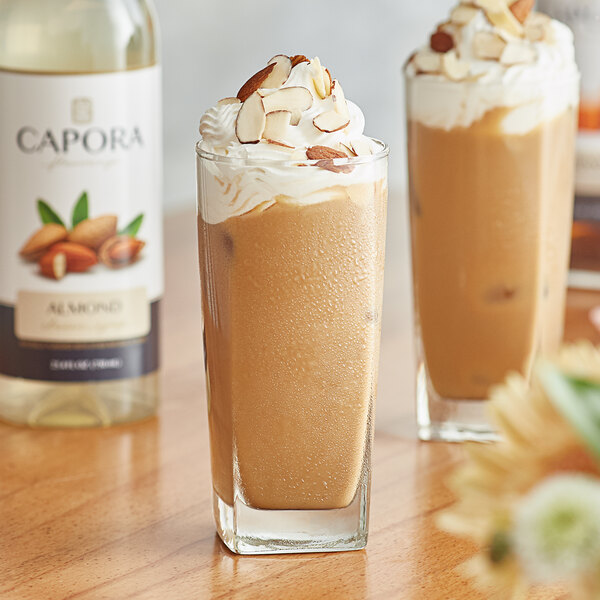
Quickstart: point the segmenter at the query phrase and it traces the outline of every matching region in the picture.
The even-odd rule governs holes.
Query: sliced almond
[[[306,153],[308,160],[318,160],[315,166],[334,172],[342,172],[347,173],[352,171],[354,167],[351,165],[337,165],[334,163],[334,159],[339,158],[348,158],[344,152],[324,146],[314,146],[307,148]]]
[[[331,95],[333,102],[335,111],[343,117],[349,119],[349,115],[350,116],[348,107],[342,87],[338,80],[334,80],[332,84],[331,91]]]
[[[409,55],[409,56],[406,60],[403,66],[403,71],[407,69],[409,65],[413,63],[415,58],[417,54],[417,52],[416,51]]]
[[[460,81],[465,79],[469,74],[470,70],[470,66],[467,62],[459,60],[455,51],[453,50],[441,55],[441,60],[442,72],[450,79],[454,81]]]
[[[501,37],[494,33],[489,31],[481,31],[476,33],[473,39],[473,52],[478,59],[487,60],[499,60],[507,44]]]
[[[350,121],[348,117],[342,115],[333,109],[317,115],[313,120],[314,126],[320,131],[327,133],[338,131],[348,126]]]
[[[306,153],[308,159],[311,160],[329,159],[340,158],[346,158],[345,154],[342,152],[326,146],[318,145],[307,148]]]
[[[292,61],[287,55],[276,55],[267,63],[268,65],[275,64],[274,69],[262,83],[260,87],[274,89],[279,88],[288,80],[292,67]]]
[[[323,76],[326,94],[326,96],[327,96],[331,95],[332,85],[332,79],[331,74],[327,68],[324,68]]]
[[[303,112],[311,107],[313,103],[313,99],[312,95],[308,89],[302,86],[293,86],[280,89],[264,97],[263,101],[266,114],[278,110],[286,110],[293,113],[298,111]]]
[[[236,97],[227,97],[218,101],[217,104],[219,106],[235,104],[237,104],[242,103],[240,99]]]
[[[462,30],[462,26],[449,21],[438,26],[437,32],[441,32],[445,33],[451,37],[453,41],[454,47],[458,47],[461,40]]]
[[[342,152],[346,153],[348,157],[355,157],[359,155],[354,151],[354,150],[351,145],[351,144],[340,143],[340,148]]]
[[[430,51],[420,51],[414,56],[413,62],[418,73],[440,73],[442,69],[441,64],[441,54]]]
[[[430,41],[430,45],[431,49],[435,52],[441,53],[445,53],[453,49],[455,45],[453,38],[450,34],[443,30],[439,30],[431,35]]]
[[[452,10],[450,17],[451,22],[460,25],[465,25],[471,22],[475,18],[479,11],[477,7],[463,4],[460,4]]]
[[[244,102],[240,108],[236,121],[236,135],[241,144],[251,144],[258,143],[262,136],[266,123],[266,118],[263,100],[259,94],[255,92]]]
[[[291,112],[287,111],[280,110],[271,112],[266,115],[266,121],[262,137],[270,141],[279,142],[283,140],[289,126],[290,126]]]
[[[237,98],[242,102],[244,102],[255,92],[262,87],[264,82],[275,68],[275,63],[273,63],[268,65],[252,76],[240,89],[237,94]]]
[[[263,141],[270,144],[276,145],[280,147],[292,150],[294,149],[294,146],[285,143],[277,140],[269,139],[264,139]]]
[[[522,36],[523,32],[523,27],[510,10],[505,0],[473,0],[476,5],[483,8],[488,19],[493,25],[515,36]]]
[[[292,68],[304,62],[310,62],[308,58],[304,55],[294,55],[290,57],[292,64]]]
[[[501,63],[508,66],[532,62],[536,59],[536,53],[534,49],[524,44],[515,42],[513,43],[509,43],[504,50],[500,59]]]
[[[302,112],[298,110],[296,110],[291,112],[290,125],[292,126],[296,126],[298,125],[300,121],[302,116]]]
[[[550,41],[551,35],[551,18],[546,15],[539,13],[532,13],[525,23],[524,26],[525,37],[531,42]]]
[[[536,0],[516,0],[510,4],[510,10],[515,17],[519,22],[523,24],[532,11]]]
[[[371,145],[367,139],[363,137],[364,138],[358,138],[351,141],[351,145],[354,152],[359,156],[363,156],[372,155],[372,150]]]
[[[311,67],[312,71],[312,77],[316,93],[322,100],[327,96],[326,91],[324,79],[322,66],[318,57],[314,57],[310,62]]]
[[[464,81],[473,82],[479,81],[481,79],[486,75],[485,71],[481,71],[477,73],[471,73],[466,77]]]

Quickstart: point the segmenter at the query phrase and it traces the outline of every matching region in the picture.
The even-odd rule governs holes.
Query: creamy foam
[[[248,164],[243,160],[229,162],[204,160],[201,167],[205,172],[201,185],[205,186],[201,197],[207,200],[199,205],[199,209],[203,219],[209,223],[219,223],[231,217],[241,215],[256,209],[265,210],[277,202],[302,205],[309,205],[344,197],[352,200],[350,186],[358,184],[369,184],[386,178],[386,162],[377,160],[355,165],[351,173],[337,173],[313,166],[299,166],[289,163],[279,164],[275,161],[260,165]]]
[[[503,131],[508,134],[523,134],[534,129],[542,122],[552,119],[571,107],[576,107],[579,100],[578,72],[574,55],[573,35],[568,27],[555,20],[549,22],[549,40],[531,41],[514,36],[495,27],[481,10],[471,22],[461,28],[455,50],[461,61],[468,63],[470,70],[469,75],[464,81],[452,81],[442,74],[418,73],[412,61],[406,66],[408,113],[409,117],[428,126],[449,130],[455,127],[467,127],[480,119],[489,111],[496,108],[513,108],[502,122]],[[508,42],[517,42],[533,49],[534,61],[506,66],[495,60],[483,60],[476,57],[473,51],[473,42],[475,35],[480,32],[496,33]]]
[[[384,146],[363,135],[365,122],[363,114],[359,107],[348,100],[349,124],[340,131],[328,133],[319,131],[313,124],[313,119],[323,112],[335,109],[332,97],[321,98],[315,88],[312,64],[305,62],[295,65],[283,87],[302,86],[309,90],[314,100],[311,108],[303,112],[298,125],[288,127],[283,140],[292,149],[263,141],[256,144],[241,144],[235,133],[236,120],[242,104],[217,104],[205,112],[200,123],[200,152],[217,155],[214,160],[203,160],[201,164],[203,192],[199,197],[207,199],[198,207],[203,219],[209,223],[216,223],[255,210],[264,210],[277,202],[307,205],[327,201],[345,194],[347,186],[374,182],[385,178],[385,161],[362,161],[358,159],[350,172],[336,172],[313,166],[298,166],[307,160],[306,149],[313,146],[325,146],[335,149],[341,148],[340,144],[348,144],[360,139],[374,154],[382,150]],[[219,161],[219,156],[228,158]]]

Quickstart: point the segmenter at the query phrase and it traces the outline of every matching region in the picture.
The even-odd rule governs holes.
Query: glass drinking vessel
[[[367,542],[371,449],[379,351],[387,194],[387,147],[379,142],[379,151],[371,156],[318,161],[251,160],[214,155],[197,148],[199,250],[215,522],[219,536],[232,551],[244,554],[287,553],[362,549]],[[257,185],[269,190],[269,200],[246,212],[243,201],[257,192]],[[237,215],[223,218],[223,207],[238,206]]]
[[[485,400],[491,388],[513,370],[527,376],[538,353],[556,352],[562,339],[573,202],[574,147],[577,109],[578,78],[561,81],[522,84],[493,87],[480,82],[454,82],[407,76],[408,150],[412,254],[417,355],[417,403],[419,436],[424,440],[438,439],[451,441],[495,439],[487,417]],[[416,117],[421,107],[442,96],[469,110],[476,106],[476,100],[501,97],[507,106],[485,109],[477,120],[447,129],[442,124],[424,123]],[[524,104],[514,104],[513,98],[528,98]],[[567,107],[557,113],[552,106]]]

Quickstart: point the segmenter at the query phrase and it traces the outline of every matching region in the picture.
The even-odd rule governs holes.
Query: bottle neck
[[[0,68],[19,71],[49,73],[96,73],[120,71],[148,67],[157,63],[157,24],[153,7],[147,0],[89,0],[83,3],[72,0],[10,0],[0,4]]]

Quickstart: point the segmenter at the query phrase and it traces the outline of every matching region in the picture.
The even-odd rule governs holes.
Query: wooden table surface
[[[346,600],[360,599],[477,600],[481,597],[453,570],[475,549],[436,530],[433,516],[453,501],[443,482],[452,468],[463,458],[459,445],[418,443],[414,430],[411,340],[406,283],[406,260],[391,260],[388,266],[380,390],[374,458],[370,537],[367,550],[354,553],[240,557],[228,553],[215,534],[212,516],[198,283],[195,253],[194,216],[186,214],[167,219],[167,289],[164,306],[164,396],[159,418],[129,426],[103,430],[71,431],[36,431],[0,425],[0,600],[120,600],[128,598],[166,600],[209,599]],[[600,343],[600,334],[587,319],[591,307],[600,303],[600,295],[572,291],[569,302],[568,338],[589,337]],[[407,254],[405,243],[397,255]]]

